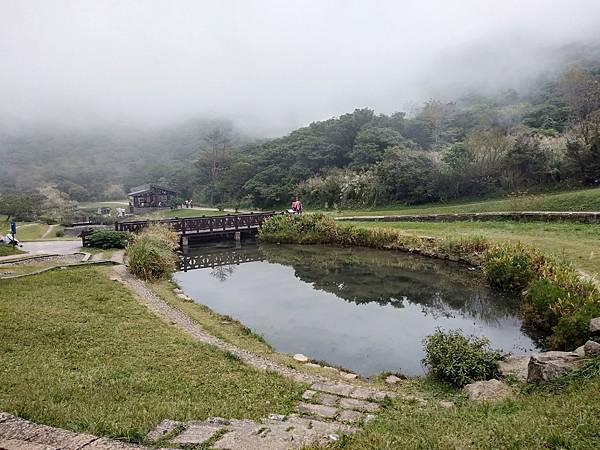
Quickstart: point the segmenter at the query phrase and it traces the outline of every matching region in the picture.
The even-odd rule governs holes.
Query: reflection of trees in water
[[[298,278],[313,285],[317,289],[332,293],[345,300],[359,304],[371,302],[402,308],[405,302],[421,305],[423,312],[437,318],[460,315],[474,317],[491,324],[497,323],[504,318],[514,316],[519,307],[515,299],[491,290],[480,274],[466,271],[463,267],[442,261],[402,253],[356,248],[343,248],[303,246],[261,246],[267,260],[293,267]]]
[[[222,282],[226,281],[235,271],[235,266],[231,265],[224,265],[211,268],[210,275],[215,278]]]

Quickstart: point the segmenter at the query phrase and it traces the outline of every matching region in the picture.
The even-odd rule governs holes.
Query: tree
[[[397,131],[391,128],[371,127],[365,127],[359,131],[356,137],[353,149],[350,155],[351,159],[351,165],[357,167],[367,167],[379,161],[383,156],[385,149],[406,142],[406,139]]]
[[[6,193],[0,195],[0,214],[5,215],[7,221],[13,218],[17,220],[25,220],[29,221],[36,220],[41,213],[44,199],[44,196],[36,193]]]
[[[547,156],[540,147],[539,141],[533,137],[525,135],[521,135],[516,140],[512,146],[507,152],[505,158],[505,166],[512,172],[514,179],[514,183],[518,185],[523,184],[533,184],[543,182],[548,169],[548,160]]]
[[[575,67],[564,74],[559,83],[559,92],[563,101],[569,106],[574,123],[585,143],[589,144],[590,139],[595,127],[597,130],[600,120],[600,115],[593,115],[600,107],[600,81],[594,77],[590,71],[580,67]]]

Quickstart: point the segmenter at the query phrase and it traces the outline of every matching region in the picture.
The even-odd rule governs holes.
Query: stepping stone
[[[108,439],[104,438],[101,438],[96,440],[85,446],[85,450],[144,450],[144,448],[140,446],[125,443],[118,441]]]
[[[226,433],[213,444],[213,448],[232,450],[280,450],[297,449],[315,443],[325,444],[339,439],[340,435],[353,433],[357,430],[351,426],[333,422],[327,422],[295,416],[290,416],[287,421],[282,422],[264,421],[260,423],[249,421],[245,423],[232,420],[229,427],[230,431]]]
[[[313,398],[313,400],[322,405],[331,406],[335,406],[337,403],[340,397],[336,396],[336,395],[319,392],[316,397]]]
[[[361,400],[373,399],[378,391],[374,389],[370,388],[362,387],[357,387],[347,396],[354,398],[363,399]]]
[[[153,442],[157,441],[172,432],[177,428],[183,425],[182,422],[165,419],[157,425],[155,429],[149,432],[147,436],[146,436],[149,441]]]
[[[349,423],[354,423],[361,422],[363,419],[363,414],[359,412],[350,410],[343,410],[338,417],[337,420],[342,422]]]
[[[171,440],[172,443],[179,444],[201,444],[205,442],[215,435],[219,431],[224,428],[224,424],[214,424],[202,422],[196,422],[188,425],[184,431]]]
[[[345,409],[350,409],[370,412],[374,412],[380,409],[378,404],[361,400],[349,398],[343,398],[340,402],[340,406]]]
[[[338,395],[343,396],[349,396],[354,388],[354,386],[348,384],[335,382],[315,382],[311,387],[312,390],[320,391]]]
[[[306,400],[310,400],[313,399],[313,398],[317,392],[313,390],[307,390],[303,393],[302,398],[302,399]]]
[[[300,403],[296,409],[300,412],[305,414],[317,416],[325,418],[334,418],[337,414],[337,408],[329,406],[323,405],[314,404]]]

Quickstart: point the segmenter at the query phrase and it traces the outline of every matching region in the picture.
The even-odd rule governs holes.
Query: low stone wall
[[[590,223],[600,223],[600,212],[486,212],[482,213],[433,214],[401,215],[336,217],[336,220],[343,221],[387,222],[444,222],[467,221],[496,221],[500,220],[521,221],[567,222]]]

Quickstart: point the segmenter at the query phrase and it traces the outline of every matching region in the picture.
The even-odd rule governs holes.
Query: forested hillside
[[[360,207],[400,202],[410,204],[468,197],[595,185],[600,183],[600,65],[588,62],[584,65],[575,65],[545,76],[526,92],[504,91],[491,96],[475,94],[465,95],[452,101],[429,100],[411,114],[400,112],[387,115],[365,108],[298,129],[283,137],[259,142],[244,137],[227,121],[197,121],[159,130],[110,129],[104,128],[70,131],[51,129],[5,131],[0,136],[0,191],[32,191],[49,184],[75,200],[122,198],[127,188],[150,180],[173,186],[185,197],[194,197],[198,202],[266,207],[287,203],[292,196],[300,195],[306,204],[316,207]]]

